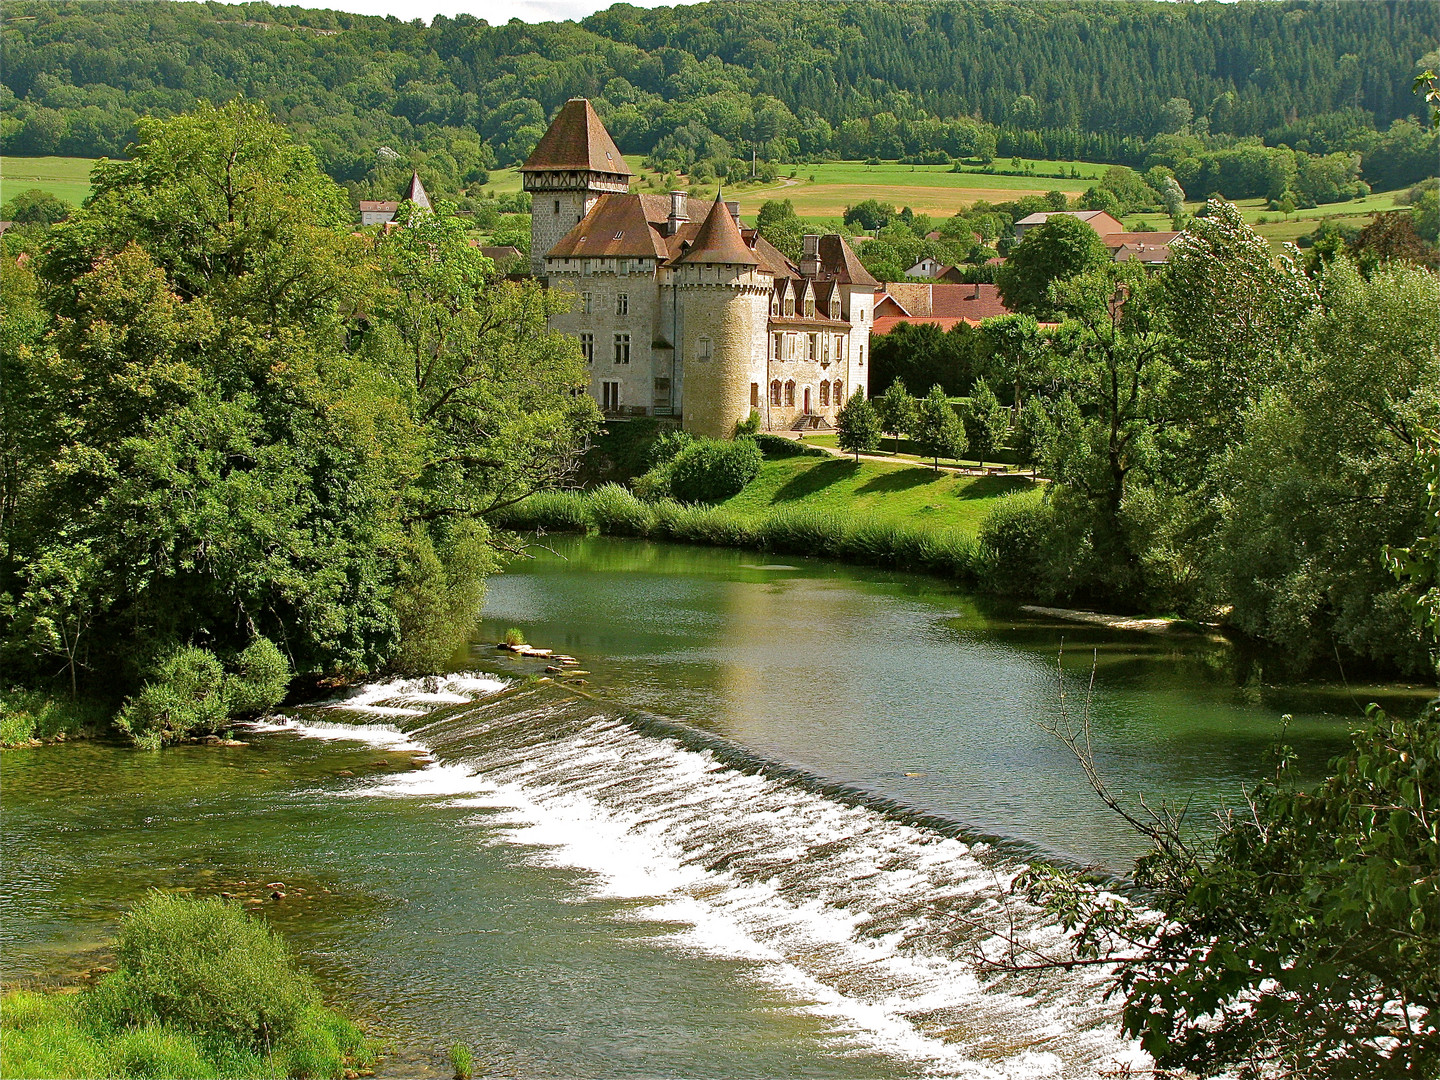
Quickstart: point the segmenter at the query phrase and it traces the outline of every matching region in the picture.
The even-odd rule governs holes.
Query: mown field
[[[0,203],[8,200],[23,191],[38,188],[46,191],[74,205],[79,205],[89,193],[89,173],[96,159],[73,157],[45,157],[23,158],[6,155],[0,162]]]
[[[722,508],[753,516],[785,507],[863,515],[910,525],[921,525],[939,530],[956,529],[973,536],[997,499],[1008,494],[1038,491],[1027,476],[963,477],[917,465],[806,456],[766,461],[757,477],[738,494],[721,504]]]

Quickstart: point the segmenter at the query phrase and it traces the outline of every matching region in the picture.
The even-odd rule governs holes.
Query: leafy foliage
[[[911,434],[913,441],[918,445],[925,456],[932,456],[937,472],[939,457],[958,458],[967,448],[965,429],[938,383],[917,405],[915,424]]]
[[[681,450],[669,465],[669,489],[673,497],[683,502],[717,502],[736,494],[758,474],[763,458],[759,448],[753,439],[741,438],[733,440],[697,440]]]
[[[347,198],[259,105],[240,102],[163,121],[145,120],[131,160],[98,165],[90,202],[51,234],[35,273],[7,259],[0,410],[24,424],[6,425],[0,559],[0,647],[12,669],[40,687],[62,678],[71,692],[118,698],[137,689],[156,661],[197,640],[225,658],[266,637],[300,674],[371,671],[390,665],[435,671],[470,628],[498,545],[484,518],[572,472],[598,419],[575,342],[547,329],[547,316],[564,298],[499,278],[444,206],[377,240],[354,235]],[[200,675],[168,670],[132,701],[127,720],[132,733],[164,738],[214,729],[221,710],[191,686]],[[245,700],[245,711],[274,695],[274,679]]]
[[[875,450],[878,445],[881,433],[881,425],[876,408],[858,389],[837,413],[836,424],[840,449],[854,452],[857,462],[861,451]]]
[[[1048,293],[1051,284],[1098,269],[1111,259],[1098,233],[1088,224],[1072,215],[1054,215],[1043,224],[1029,229],[996,275],[996,283],[1007,306],[1013,311],[1043,319],[1054,319],[1058,309]]]

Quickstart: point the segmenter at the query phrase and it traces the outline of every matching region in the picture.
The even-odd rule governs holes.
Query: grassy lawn
[[[1246,222],[1252,226],[1278,250],[1281,245],[1311,232],[1325,220],[1358,228],[1368,224],[1372,213],[1408,209],[1395,199],[1407,189],[1373,193],[1362,199],[1323,205],[1293,212],[1286,220],[1279,212],[1267,210],[1267,200],[1259,198],[1236,201]],[[1171,227],[1168,217],[1158,214],[1135,214],[1126,219],[1127,227],[1134,228],[1142,221],[1156,229],[1167,230]],[[1192,213],[1204,207],[1202,202],[1193,202],[1186,205]]]
[[[973,536],[997,499],[1007,493],[1036,491],[1027,477],[960,477],[912,464],[798,457],[764,462],[760,473],[742,492],[721,504],[724,508],[755,515],[781,507],[803,507],[855,515],[864,515],[911,525],[922,524],[939,529],[955,528]]]
[[[23,191],[38,188],[46,191],[65,201],[78,206],[89,193],[89,173],[96,159],[73,157],[38,157],[28,158],[6,155],[0,162],[0,202],[6,201]]]

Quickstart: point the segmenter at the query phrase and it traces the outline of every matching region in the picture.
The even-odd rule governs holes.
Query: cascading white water
[[[502,682],[453,675],[444,679],[379,684],[308,714],[294,729],[301,734],[332,738],[358,737],[377,745],[431,749],[441,760],[425,770],[358,783],[352,797],[426,799],[479,810],[477,836],[518,846],[539,864],[584,870],[594,896],[624,901],[621,918],[656,923],[656,946],[748,962],[744,969],[783,992],[797,1010],[826,1018],[836,1052],[877,1050],[907,1061],[924,1075],[978,1077],[1094,1076],[1108,1070],[1148,1065],[1148,1057],[1117,1034],[1113,1007],[1101,1001],[1105,975],[1097,970],[1033,977],[981,975],[970,956],[987,935],[975,925],[1005,926],[999,903],[1003,883],[1019,868],[989,851],[789,783],[731,768],[710,752],[644,733],[587,702],[521,694],[495,699]],[[357,718],[404,717],[404,730],[370,723],[358,730],[318,719],[350,712]],[[1057,930],[1024,913],[1020,931],[1038,945],[1058,939]]]

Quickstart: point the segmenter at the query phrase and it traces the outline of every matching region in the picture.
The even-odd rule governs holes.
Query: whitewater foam
[[[968,955],[993,938],[970,927],[998,911],[1000,889],[1018,867],[998,865],[982,849],[780,781],[732,769],[709,752],[644,734],[614,718],[579,714],[560,721],[542,709],[516,713],[478,703],[471,714],[413,728],[412,737],[437,746],[445,761],[416,773],[376,778],[347,792],[350,797],[417,798],[485,810],[470,822],[485,843],[519,846],[535,864],[581,871],[584,883],[575,899],[623,901],[615,918],[655,924],[658,946],[748,963],[754,977],[787,995],[796,1011],[826,1018],[835,1052],[881,1052],[909,1062],[926,1075],[1018,1080],[1044,1076],[1091,1076],[1101,1069],[1148,1065],[1148,1057],[1120,1037],[1098,991],[1106,973],[1096,970],[1021,984],[980,974]],[[1020,931],[1036,944],[1059,942],[1061,934],[1033,917]],[[398,690],[389,683],[385,693],[366,695],[365,703],[397,701]]]

